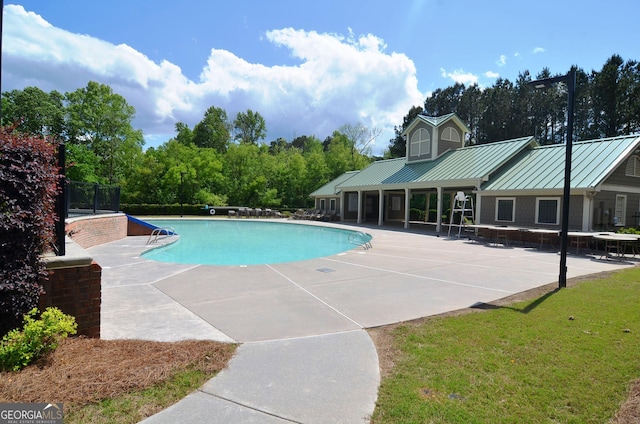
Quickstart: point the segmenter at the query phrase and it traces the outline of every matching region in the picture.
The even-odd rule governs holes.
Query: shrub
[[[0,336],[19,326],[25,313],[37,306],[41,292],[40,279],[47,276],[41,256],[51,244],[54,238],[54,227],[57,217],[55,213],[55,201],[58,190],[59,171],[55,163],[56,144],[45,138],[12,132],[14,127],[0,128],[0,206],[0,307]]]
[[[41,314],[40,319],[33,319],[39,311],[34,308],[24,316],[22,332],[15,328],[5,335],[0,343],[0,369],[18,371],[43,355],[57,348],[60,341],[70,335],[76,334],[77,326],[74,317],[65,314],[55,307],[49,307]]]
[[[627,227],[629,228],[624,228],[618,231],[618,233],[627,234],[640,234],[640,230],[637,229],[632,227]]]
[[[425,214],[424,210],[422,210],[415,208],[411,208],[410,211],[410,220],[417,221],[424,221],[425,219]]]
[[[136,216],[150,216],[157,215],[161,216],[190,215],[210,215],[209,209],[205,209],[205,204],[198,204],[194,205],[190,204],[185,204],[181,206],[178,204],[167,204],[163,205],[157,204],[121,204],[120,209],[125,213]],[[229,210],[237,210],[237,207],[220,206],[215,204],[208,204],[209,208],[214,208],[216,211],[216,215],[227,215]]]

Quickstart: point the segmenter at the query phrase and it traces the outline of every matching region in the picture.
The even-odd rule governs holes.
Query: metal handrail
[[[361,246],[366,250],[372,248],[371,240],[372,236],[363,232],[356,232],[352,234],[349,234],[348,241],[353,244]]]
[[[164,235],[168,237],[172,236],[176,234],[174,228],[172,227],[158,227],[153,229],[148,239],[146,244],[148,244],[157,243],[158,239],[159,236],[164,234]]]

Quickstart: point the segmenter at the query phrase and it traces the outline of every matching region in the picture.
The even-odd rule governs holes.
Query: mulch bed
[[[177,371],[189,367],[209,373],[217,372],[224,368],[235,351],[236,345],[207,341],[186,341],[170,343],[134,340],[105,340],[76,337],[63,340],[56,350],[38,362],[18,372],[0,372],[0,399],[4,402],[45,402],[52,403],[61,402],[65,404],[65,411],[70,404],[76,407],[114,397],[124,393],[148,388],[172,376]]]

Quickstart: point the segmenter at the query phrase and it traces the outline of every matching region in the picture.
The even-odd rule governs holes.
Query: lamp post
[[[563,76],[532,81],[528,83],[538,89],[547,88],[559,82],[563,82],[567,85],[568,95],[567,140],[566,138],[564,183],[561,230],[560,238],[561,244],[561,250],[559,280],[559,288],[566,288],[567,265],[566,267],[568,242],[569,209],[570,203],[571,173],[572,147],[575,94],[576,75],[575,68],[571,68],[569,72]]]
[[[187,172],[180,172],[180,191],[179,195],[180,199],[180,216],[183,217],[183,178],[186,173]]]
[[[60,143],[58,147],[58,164],[59,170],[58,183],[59,189],[56,206],[58,218],[55,227],[57,243],[57,256],[66,256],[66,247],[65,234],[66,236],[65,222],[67,215],[66,200],[67,196],[66,194],[67,190],[66,173],[66,148],[64,143]]]

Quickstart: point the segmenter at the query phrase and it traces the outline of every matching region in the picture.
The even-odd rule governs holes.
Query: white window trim
[[[419,128],[412,134],[410,142],[410,156],[419,158],[425,156],[430,156],[431,152],[431,137],[428,131],[423,128]],[[417,136],[423,132],[423,130],[427,138],[417,138]]]
[[[535,224],[546,225],[560,225],[560,197],[538,197],[536,199],[535,220]],[[556,200],[556,218],[555,223],[543,223],[539,222],[539,202],[547,200]]]
[[[441,138],[444,141],[459,143],[461,142],[461,138],[459,133],[455,128],[451,127],[446,127],[443,131]],[[455,139],[454,137],[450,137],[451,134],[455,134]]]
[[[498,197],[496,198],[495,209],[495,221],[498,222],[515,222],[516,197]],[[512,205],[512,219],[510,220],[499,220],[498,217],[499,207],[499,203],[503,200],[510,200],[513,202]]]
[[[616,226],[626,226],[626,219],[627,199],[627,195],[616,194],[615,206],[614,219],[618,217],[618,221]],[[623,204],[621,209],[618,208],[618,199],[621,199]]]
[[[639,177],[640,177],[640,157],[637,155],[633,155],[635,156],[630,157],[627,163],[625,174],[626,176]]]

